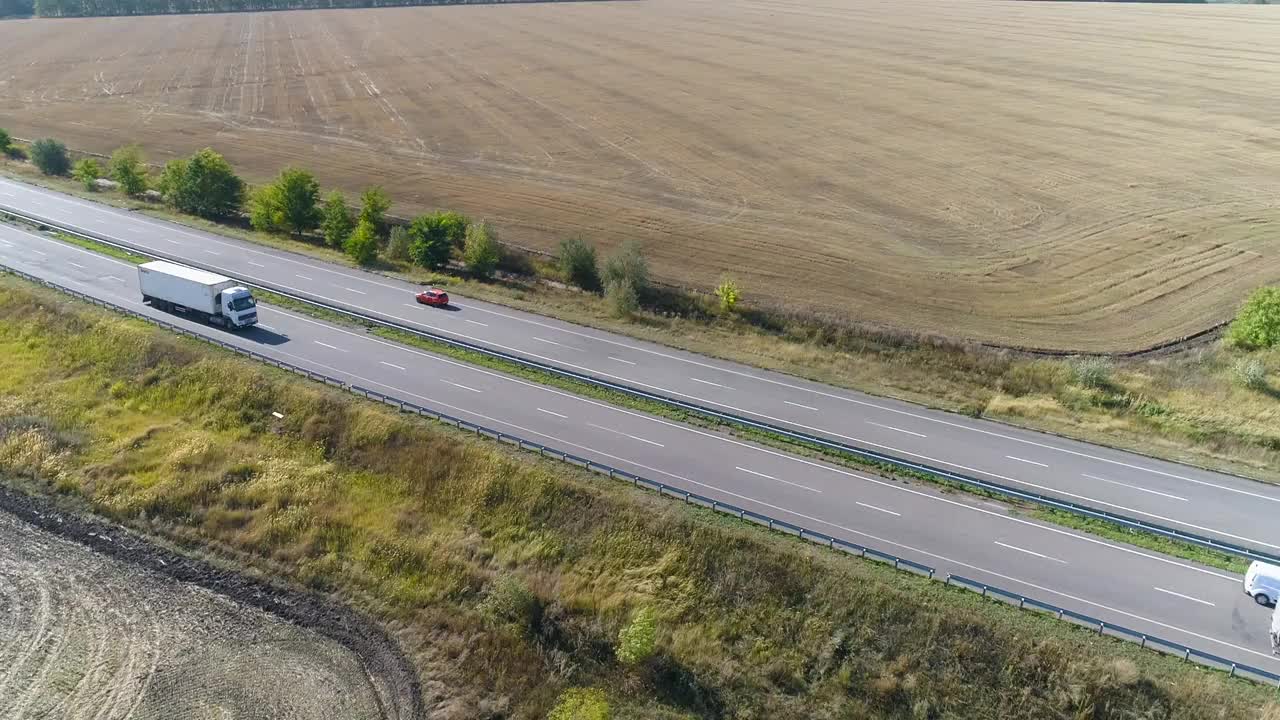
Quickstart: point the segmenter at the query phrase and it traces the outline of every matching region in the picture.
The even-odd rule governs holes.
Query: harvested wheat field
[[[21,136],[54,135],[75,148],[104,152],[135,139],[157,160],[212,144],[257,181],[289,163],[311,167],[325,183],[351,190],[379,181],[392,190],[399,214],[446,206],[497,221],[510,242],[547,249],[576,231],[608,247],[630,237],[645,243],[659,277],[706,288],[728,269],[752,295],[884,324],[1015,345],[1092,350],[1130,349],[1189,334],[1227,317],[1249,289],[1280,278],[1274,223],[1280,215],[1280,67],[1276,61],[1280,9],[1263,6],[1128,5],[946,0],[648,0],[630,2],[414,8],[0,22],[0,123]]]

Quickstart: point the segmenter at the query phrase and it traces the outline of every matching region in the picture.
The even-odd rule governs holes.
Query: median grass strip
[[[440,718],[544,718],[562,698],[590,697],[621,718],[976,718],[1157,717],[1181,720],[1275,717],[1274,692],[1054,620],[699,510],[358,398],[7,277],[0,280],[0,474],[32,492],[48,493],[184,547],[345,598],[389,625],[415,664]]]
[[[254,292],[261,302],[331,323],[363,329],[383,339],[617,406],[709,429],[721,429],[739,438],[805,456],[829,461],[853,469],[873,472],[888,478],[911,479],[943,488],[1006,503],[1015,511],[1030,511],[1039,519],[1151,550],[1224,569],[1243,573],[1248,564],[1236,557],[1157,534],[1013,499],[1004,494],[922,472],[904,469],[858,455],[700,413],[688,411],[657,401],[641,398],[420,335],[370,322],[273,292],[261,290]],[[119,259],[144,263],[149,258],[123,249],[78,236],[54,233],[60,240]]]

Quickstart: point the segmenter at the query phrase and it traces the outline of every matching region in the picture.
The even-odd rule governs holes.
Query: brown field
[[[390,188],[401,213],[448,206],[498,221],[509,241],[545,249],[575,230],[608,246],[630,236],[644,242],[661,278],[705,288],[731,269],[753,294],[886,324],[1018,345],[1097,350],[1130,349],[1194,332],[1228,316],[1249,288],[1280,279],[1275,222],[1280,215],[1280,78],[1275,58],[1280,10],[1264,6],[1180,6],[929,0],[656,0],[640,2],[452,7],[0,22],[0,124],[20,136],[54,135],[76,148],[105,152],[129,140],[141,141],[157,160],[212,144],[257,180],[290,163],[311,167],[325,183],[353,190],[376,181]]]

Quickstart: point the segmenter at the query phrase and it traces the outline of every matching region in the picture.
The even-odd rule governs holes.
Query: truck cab
[[[220,305],[222,309],[222,314],[231,326],[237,328],[249,327],[257,323],[256,301],[248,289],[237,286],[220,292]]]

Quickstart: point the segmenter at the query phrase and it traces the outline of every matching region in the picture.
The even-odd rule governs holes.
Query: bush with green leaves
[[[75,163],[72,172],[72,177],[81,182],[84,188],[89,191],[97,191],[97,180],[103,176],[102,166],[93,158],[83,158]]]
[[[406,262],[411,260],[410,252],[411,238],[407,227],[401,225],[397,225],[391,228],[387,245],[386,256],[393,260]]]
[[[354,229],[355,222],[343,196],[339,191],[333,191],[326,198],[321,213],[322,218],[320,228],[327,244],[331,247],[342,248]]]
[[[653,655],[656,650],[656,619],[652,608],[644,607],[638,611],[630,623],[620,631],[616,654],[620,662],[626,665],[634,666],[644,662]]]
[[[359,221],[343,247],[347,255],[360,265],[370,265],[376,260],[378,248],[378,237],[373,224],[367,221]]]
[[[1102,389],[1109,385],[1111,376],[1111,363],[1104,358],[1096,357],[1088,357],[1075,360],[1072,364],[1073,379],[1076,384],[1089,389]]]
[[[7,130],[0,128],[0,155],[10,155],[12,147],[12,138],[10,134]]]
[[[319,208],[320,192],[318,182],[310,172],[295,168],[284,168],[275,182],[258,188],[251,196],[249,202],[249,215],[252,226],[256,229],[269,232],[288,232],[298,236],[315,229],[323,219]]]
[[[632,239],[621,244],[617,250],[607,259],[604,268],[604,282],[606,286],[623,282],[628,282],[637,295],[643,294],[648,288],[649,282],[649,269],[640,244]]]
[[[631,318],[640,308],[639,294],[631,281],[625,280],[611,281],[607,283],[605,291],[605,298],[612,313],[616,317],[623,319]]]
[[[1249,349],[1264,349],[1280,345],[1280,285],[1256,289],[1246,301],[1227,330],[1227,340],[1237,346]]]
[[[1258,358],[1246,357],[1237,360],[1233,366],[1233,371],[1238,383],[1244,387],[1255,390],[1261,390],[1267,388],[1267,373],[1265,364]]]
[[[558,699],[557,703],[547,716],[547,720],[610,720],[612,715],[607,696],[602,690],[594,688],[570,688],[562,693]]]
[[[210,148],[205,148],[185,159],[175,159],[166,164],[159,179],[158,188],[165,201],[179,211],[213,220],[225,219],[238,214],[244,205],[245,183],[235,173],[225,158]]]
[[[487,222],[482,221],[467,228],[464,246],[463,258],[469,272],[480,278],[490,278],[493,274],[500,259],[501,249],[495,233]]]
[[[573,237],[564,240],[560,243],[557,255],[558,265],[564,280],[584,290],[591,292],[600,292],[602,285],[595,247],[580,237]]]
[[[435,270],[443,269],[447,265],[454,247],[462,248],[469,225],[469,220],[464,216],[455,212],[437,212],[416,217],[410,226],[410,257],[416,264]]]
[[[512,626],[522,632],[532,630],[537,623],[541,614],[541,603],[524,582],[516,575],[507,573],[501,576],[491,583],[485,597],[476,608],[491,624]]]
[[[33,163],[44,175],[57,176],[65,175],[70,171],[71,164],[65,145],[58,141],[47,138],[35,140],[30,149],[30,157]]]
[[[726,275],[722,277],[720,282],[714,291],[719,300],[719,304],[721,312],[727,314],[733,312],[740,298],[740,291],[739,287],[734,279]]]
[[[383,233],[386,223],[386,214],[389,210],[391,205],[390,199],[382,188],[375,186],[365,190],[361,197],[361,209],[356,223],[366,222],[370,224],[375,228],[375,233],[379,236]]]
[[[147,188],[146,177],[147,173],[141,150],[136,144],[119,148],[112,153],[108,168],[109,175],[119,186],[120,190],[126,195],[131,196],[141,195]]]

